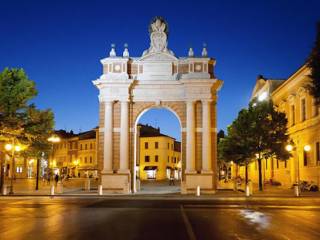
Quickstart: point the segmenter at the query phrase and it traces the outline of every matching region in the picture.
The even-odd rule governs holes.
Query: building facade
[[[57,174],[72,177],[98,177],[97,146],[98,133],[97,129],[93,129],[93,130],[76,134],[62,130],[56,132],[60,139],[60,142],[53,144],[53,150],[51,155],[49,158],[49,167]]]
[[[280,182],[283,186],[288,187],[299,180],[313,182],[319,186],[320,182],[320,119],[319,108],[314,103],[314,99],[309,93],[308,89],[310,69],[305,65],[300,68],[292,75],[288,79],[282,80],[266,79],[259,75],[253,91],[252,98],[256,98],[261,101],[265,99],[271,98],[278,110],[286,114],[288,121],[288,133],[290,138],[293,142],[294,147],[292,153],[292,157],[286,161],[279,159],[268,159],[263,161],[263,178],[265,182],[271,180]],[[249,175],[252,180],[258,182],[258,177],[257,162],[250,165]]]
[[[159,128],[154,128],[150,126],[146,125],[139,124],[138,127],[140,132],[139,137],[139,162],[137,162],[138,169],[139,173],[137,175],[140,180],[162,180],[169,179],[172,173],[175,179],[180,179],[181,175],[181,143],[177,141],[173,138],[169,136],[165,135],[161,133]]]
[[[216,113],[217,93],[222,85],[222,81],[216,78],[214,72],[215,60],[207,56],[207,50],[204,46],[200,57],[194,56],[193,48],[189,48],[188,57],[177,58],[168,47],[168,25],[164,19],[158,17],[153,20],[149,27],[150,39],[150,47],[139,57],[131,57],[126,44],[122,56],[117,55],[113,44],[108,57],[101,60],[103,67],[103,74],[92,83],[99,89],[100,111],[98,159],[101,175],[101,183],[105,192],[114,192],[125,193],[136,192],[136,187],[137,149],[137,123],[143,112],[151,108],[166,108],[174,113],[180,121],[181,131],[181,148],[182,178],[181,189],[182,193],[195,192],[197,185],[206,192],[214,192],[217,184],[216,169],[217,158],[216,133]]]

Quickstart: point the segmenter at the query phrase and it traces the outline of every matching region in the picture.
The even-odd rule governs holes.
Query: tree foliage
[[[315,98],[317,106],[318,105],[320,105],[320,22],[318,22],[317,25],[317,33],[315,43],[308,60],[307,65],[311,70],[310,78],[311,78],[310,92],[313,97]]]
[[[237,117],[229,127],[227,137],[222,140],[219,144],[219,148],[218,157],[227,161],[233,161],[237,164],[246,166],[253,161],[258,160],[259,168],[259,184],[262,190],[262,184],[261,161],[264,157],[265,159],[275,157],[281,160],[286,160],[291,155],[284,149],[288,141],[287,128],[287,121],[285,113],[276,111],[272,101],[264,101],[260,102],[255,99],[249,104],[248,109],[242,109],[239,113]]]
[[[0,141],[19,143],[21,143],[27,146],[22,154],[26,157],[35,157],[38,161],[42,154],[48,152],[50,148],[47,139],[50,133],[52,132],[54,124],[54,117],[51,110],[40,110],[35,107],[35,105],[29,102],[37,95],[37,91],[35,87],[35,83],[31,80],[28,77],[22,69],[7,69],[0,73]],[[39,171],[37,171],[37,179],[38,181]]]

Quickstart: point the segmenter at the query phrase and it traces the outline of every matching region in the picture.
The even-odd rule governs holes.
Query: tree
[[[42,148],[45,150],[44,145],[41,145],[43,136],[44,138],[47,134],[47,132],[52,130],[53,126],[53,113],[49,110],[41,111],[36,109],[34,105],[30,104],[30,100],[34,98],[37,94],[34,82],[28,78],[23,69],[15,69],[17,68],[10,69],[6,68],[3,72],[0,73],[0,140],[6,142],[13,142],[17,143],[20,142],[29,145],[29,153],[31,153],[33,149],[37,148],[38,149]],[[3,172],[1,174],[1,186],[3,183]],[[3,170],[3,163],[1,163],[1,169]],[[43,134],[42,138],[39,136]]]
[[[48,141],[48,139],[51,134],[53,130],[54,122],[54,116],[51,110],[40,110],[36,109],[34,105],[31,105],[28,109],[26,123],[24,127],[26,133],[30,134],[32,136],[28,142],[29,144],[27,149],[24,153],[25,157],[35,157],[37,161],[36,184],[36,190],[38,190],[39,177],[40,171],[40,162],[41,158],[48,155],[51,149],[51,145]]]
[[[320,105],[320,22],[318,22],[317,25],[317,32],[316,39],[315,43],[308,60],[307,65],[311,70],[310,79],[311,77],[310,91],[311,95],[315,98],[316,102],[316,105]]]
[[[266,159],[276,157],[279,159],[284,160],[288,159],[290,155],[285,149],[285,147],[288,141],[287,128],[287,120],[285,114],[276,110],[271,100],[259,102],[255,98],[249,105],[248,109],[242,109],[236,118],[228,129],[228,134],[224,141],[219,145],[221,153],[220,157],[227,159],[234,159],[235,163],[246,166],[246,183],[248,176],[247,167],[249,163],[256,160],[258,161],[259,177],[259,190],[262,190],[262,159]]]

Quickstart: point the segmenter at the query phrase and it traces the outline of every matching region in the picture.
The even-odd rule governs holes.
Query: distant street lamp
[[[59,143],[61,141],[60,137],[56,135],[53,135],[51,136],[47,139],[49,143],[50,142],[52,145],[52,152],[51,156],[52,154],[51,160],[49,164],[50,168],[51,166],[51,171],[53,172],[53,167],[55,167],[56,163],[53,159],[54,157],[54,144]],[[52,183],[53,181],[53,174],[52,175]]]
[[[15,152],[20,152],[21,150],[21,146],[19,145],[15,145],[13,140],[13,144],[6,144],[4,147],[6,151],[11,152],[11,160],[12,158],[11,164],[12,162],[11,167],[11,174],[10,185],[10,189],[9,194],[13,195],[13,187],[14,171],[14,162]]]

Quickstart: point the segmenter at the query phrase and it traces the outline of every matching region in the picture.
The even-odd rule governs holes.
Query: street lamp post
[[[11,151],[11,163],[12,161],[11,168],[11,174],[10,185],[10,189],[9,193],[11,196],[14,192],[13,191],[13,187],[14,171],[14,164],[15,152],[17,152],[21,151],[21,146],[19,145],[15,145],[15,141],[13,141],[13,144],[6,144],[5,146],[5,150],[9,152]]]
[[[54,145],[55,143],[59,143],[61,141],[60,137],[56,135],[54,135],[50,136],[47,140],[52,144],[52,148],[51,159],[49,166],[51,166],[52,170],[53,173],[53,169],[54,161],[53,163],[54,153]],[[53,178],[53,174],[52,173],[52,178]],[[53,183],[53,179],[52,180]]]
[[[297,195],[300,195],[300,169],[299,156],[299,152],[297,151],[297,147],[293,144],[289,144],[286,146],[286,150],[289,152],[296,151],[297,159],[297,180],[296,180],[298,188],[298,192]],[[307,144],[303,148],[304,152],[309,152],[311,150],[311,146]]]

